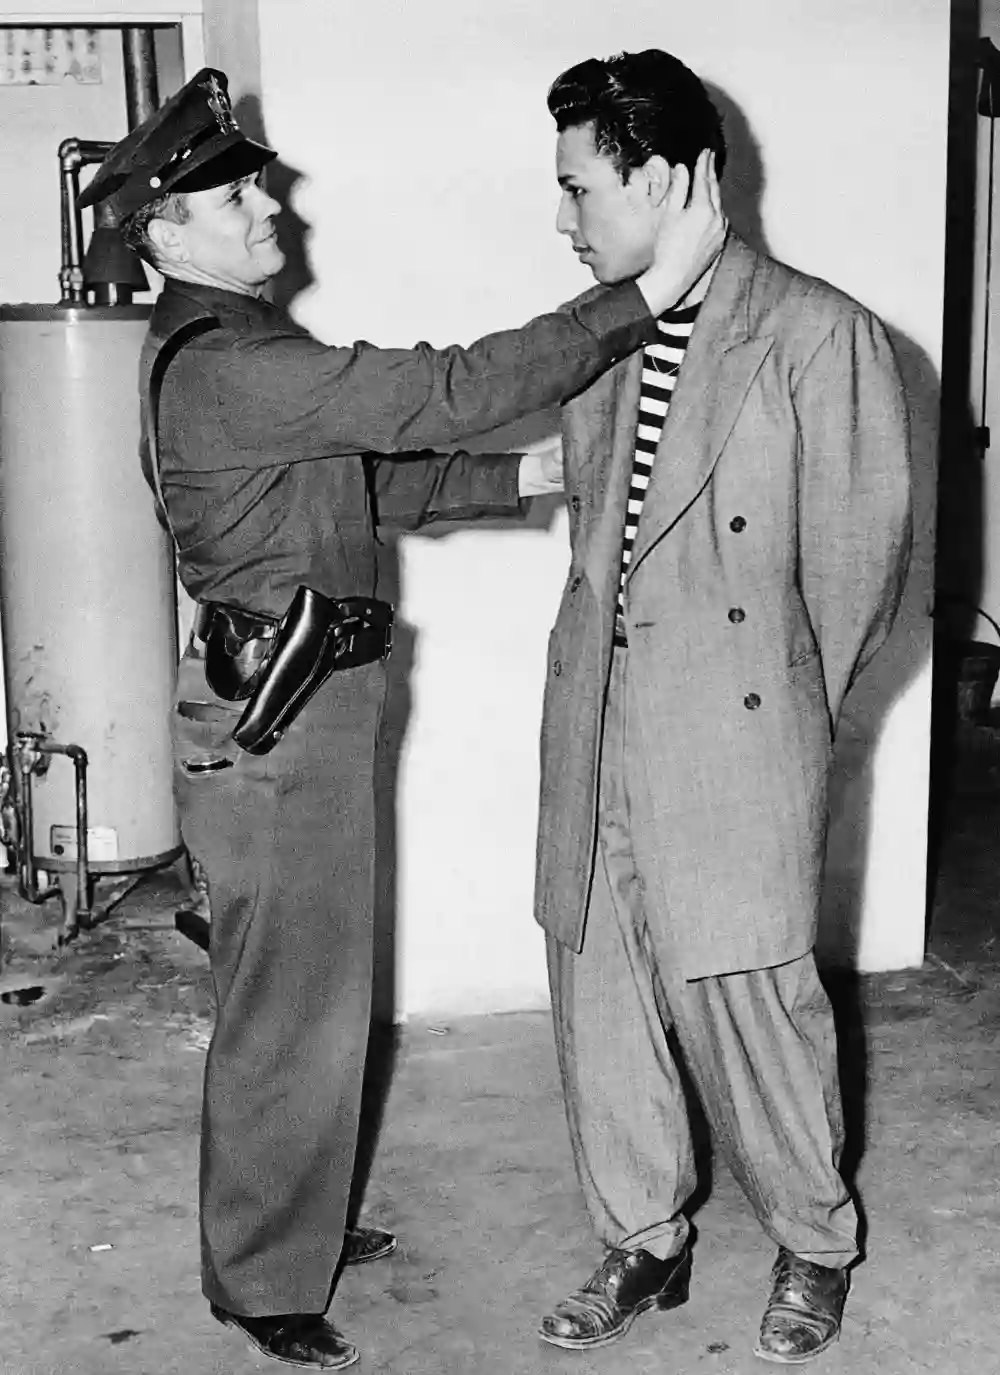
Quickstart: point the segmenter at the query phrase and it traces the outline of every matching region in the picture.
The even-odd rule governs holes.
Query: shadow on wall
[[[733,230],[752,247],[760,251],[768,252],[761,216],[761,208],[765,186],[765,176],[759,145],[742,111],[724,91],[706,81],[707,93],[722,117],[727,150],[727,158],[721,186],[725,211]]]
[[[911,458],[914,512],[914,548],[902,605],[889,641],[853,688],[845,703],[836,744],[831,787],[827,872],[817,954],[827,966],[850,968],[857,962],[865,876],[871,832],[874,785],[874,751],[889,709],[926,664],[930,650],[928,613],[932,605],[940,387],[935,368],[923,350],[886,320],[897,355],[910,408],[912,432]],[[722,116],[728,152],[722,187],[724,206],[733,229],[755,249],[769,252],[761,211],[766,181],[760,146],[741,108],[720,88],[706,82],[706,89]]]
[[[879,701],[889,702],[930,654],[928,612],[959,604],[981,605],[984,559],[983,460],[976,443],[969,397],[973,330],[978,113],[980,8],[978,0],[953,0],[948,131],[942,369],[940,383],[928,355],[898,330],[892,333],[911,408],[914,499],[914,548],[911,572],[899,618],[889,643],[849,700],[838,745],[829,848],[831,861],[820,947],[832,962],[849,964],[856,950],[858,903],[866,858],[868,826],[862,809],[871,804],[872,751],[884,713]],[[940,820],[947,799],[955,730],[955,687],[947,671],[955,656],[944,653],[937,657],[933,687],[927,901],[928,921],[932,911],[938,857]],[[955,634],[976,634],[974,613],[962,628],[952,619]]]
[[[890,707],[925,668],[931,652],[930,610],[933,594],[934,543],[940,392],[936,368],[922,348],[889,324],[889,330],[900,367],[910,411],[913,518],[913,551],[901,606],[888,641],[854,685],[846,699],[837,736],[831,785],[826,877],[817,955],[823,964],[849,968],[856,963],[861,930],[862,900],[872,825],[874,786],[874,751]],[[901,871],[906,868],[906,857],[899,855]],[[909,797],[904,788],[900,802]]]
[[[977,288],[975,280],[978,136],[986,127],[978,113],[980,18],[979,0],[953,0],[948,123],[945,278],[941,396],[941,458],[938,493],[936,588],[975,606],[980,604],[984,563],[983,460],[976,439],[970,404],[970,378],[982,362],[972,356],[973,322]]]
[[[982,355],[973,358],[973,319],[977,301],[976,262],[976,200],[986,200],[978,185],[978,140],[989,128],[979,113],[981,20],[979,0],[952,0],[947,162],[945,280],[941,390],[941,431],[935,579],[935,625],[936,653],[932,712],[929,896],[929,913],[935,890],[942,819],[952,784],[958,711],[960,654],[964,643],[981,637],[984,625],[972,609],[983,605],[986,528],[984,481],[984,452],[976,437],[969,382],[982,369]],[[984,607],[997,619],[1000,607]]]
[[[296,298],[314,283],[308,252],[309,226],[293,209],[293,193],[303,174],[283,160],[280,154],[266,167],[265,182],[267,191],[282,207],[276,223],[279,246],[285,256],[285,265],[278,277],[270,284],[268,295],[275,304],[288,310]],[[268,146],[273,146],[268,139],[259,98],[247,94],[236,103],[234,113],[238,123],[247,136]]]

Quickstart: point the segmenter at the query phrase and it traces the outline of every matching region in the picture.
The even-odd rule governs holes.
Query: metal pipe
[[[47,755],[62,754],[74,760],[75,778],[77,851],[76,858],[76,894],[73,912],[64,915],[63,941],[72,939],[80,928],[93,925],[89,878],[87,782],[88,757],[83,747],[73,744],[65,745],[45,740],[38,733],[22,732],[17,735],[11,754],[15,757],[20,780],[19,795],[21,856],[19,865],[21,894],[30,902],[39,903],[49,895],[49,889],[39,889],[34,855],[32,777],[34,773],[44,772],[47,767]]]
[[[28,837],[33,826],[33,813],[30,775],[32,767],[19,758],[18,763],[20,776],[19,783],[22,836],[22,850],[19,867],[19,884],[22,896],[34,903],[41,901],[42,896],[37,887],[33,855],[33,845]]]
[[[19,888],[22,896],[32,903],[40,903],[46,895],[38,888],[33,853],[33,812],[31,775],[37,764],[37,753],[29,753],[38,740],[35,736],[18,734],[12,753],[16,758],[19,779],[20,829]]]
[[[79,159],[78,139],[69,139],[60,144],[58,151],[60,168],[61,254],[61,265],[59,276],[62,304],[81,304],[84,299],[84,286],[82,268],[82,223],[76,200]]]
[[[74,744],[64,745],[44,741],[37,744],[40,754],[61,754],[73,759],[75,774],[77,846],[77,880],[75,910],[71,919],[67,913],[64,923],[64,939],[70,940],[81,926],[90,927],[92,912],[89,890],[87,789],[86,776],[88,757],[83,747]]]
[[[101,161],[114,145],[110,142],[68,138],[59,145],[62,261],[59,277],[62,305],[86,304],[88,287],[83,268],[84,263],[82,217],[77,204],[80,166]],[[127,124],[130,131],[154,113],[159,104],[154,33],[153,27],[122,27],[122,42]],[[90,283],[96,304],[130,304],[132,290],[147,290],[145,275],[139,268],[141,279],[121,283],[100,281]],[[95,231],[117,227],[112,213],[98,206],[94,220]]]
[[[153,27],[123,27],[122,40],[125,84],[127,123],[130,131],[145,120],[159,108],[158,84]]]
[[[86,301],[82,266],[82,218],[77,202],[80,166],[102,161],[113,145],[109,142],[68,138],[59,144],[61,231],[61,244],[62,258],[59,279],[61,291],[61,305],[82,304]]]

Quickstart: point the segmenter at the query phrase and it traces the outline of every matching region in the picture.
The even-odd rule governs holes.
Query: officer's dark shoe
[[[264,1317],[250,1317],[234,1314],[211,1303],[211,1312],[218,1321],[241,1331],[255,1348],[267,1356],[291,1365],[309,1369],[339,1370],[354,1364],[359,1358],[359,1352],[320,1314],[292,1314]]]
[[[344,1266],[361,1264],[379,1259],[395,1251],[397,1244],[397,1238],[390,1232],[375,1228],[358,1227],[346,1230],[341,1262]]]
[[[614,1341],[627,1331],[638,1314],[649,1309],[669,1310],[687,1301],[691,1268],[691,1252],[688,1246],[677,1256],[662,1261],[643,1249],[631,1252],[618,1249],[610,1249],[602,1264],[580,1289],[573,1293],[542,1320],[538,1333],[546,1342],[571,1350],[588,1349]]]
[[[768,1361],[785,1364],[804,1363],[827,1349],[839,1337],[843,1307],[848,1287],[847,1270],[827,1268],[801,1258],[780,1247],[772,1272],[772,1291],[763,1317],[755,1354]]]

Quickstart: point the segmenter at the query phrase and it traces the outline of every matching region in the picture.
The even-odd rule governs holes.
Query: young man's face
[[[190,216],[185,223],[174,226],[185,262],[202,276],[222,287],[246,294],[254,294],[283,268],[284,256],[277,243],[273,218],[281,207],[261,188],[258,174],[223,186],[187,193],[185,199]]]
[[[592,124],[568,127],[557,136],[556,173],[562,192],[556,223],[557,232],[568,235],[581,261],[590,268],[598,282],[611,283],[633,278],[651,266],[658,213],[648,194],[648,182],[643,169],[634,169],[624,183],[611,157],[596,150]]]

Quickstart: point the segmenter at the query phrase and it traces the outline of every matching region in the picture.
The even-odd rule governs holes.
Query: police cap
[[[276,156],[274,151],[245,137],[235,122],[229,97],[227,76],[220,70],[203,68],[152,115],[111,149],[78,199],[81,208],[109,201],[119,223],[151,201],[173,192],[197,191],[224,185],[255,173]]]

